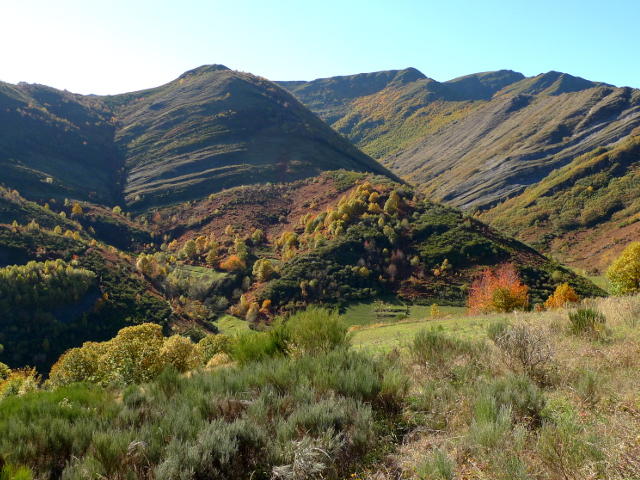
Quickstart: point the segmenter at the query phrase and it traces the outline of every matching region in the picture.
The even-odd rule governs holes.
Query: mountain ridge
[[[110,96],[82,96],[44,86],[0,84],[0,120],[11,127],[0,133],[0,164],[6,169],[5,183],[20,190],[27,197],[43,200],[70,198],[112,204],[125,204],[140,209],[206,195],[231,186],[253,182],[288,181],[315,175],[321,171],[343,168],[382,174],[398,180],[394,175],[333,131],[287,92],[268,80],[248,74],[234,71],[222,65],[204,65],[188,71],[169,83],[154,88]]]

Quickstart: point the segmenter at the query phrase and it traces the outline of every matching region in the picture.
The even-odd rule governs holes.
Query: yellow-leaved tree
[[[612,263],[607,272],[607,276],[611,286],[611,293],[618,295],[636,293],[640,292],[640,242],[636,241],[630,243],[623,251],[619,257]]]
[[[579,298],[574,289],[567,283],[564,283],[558,286],[557,286],[553,294],[549,296],[544,305],[548,309],[554,309],[566,307],[565,306],[570,303],[575,303],[579,301]]]

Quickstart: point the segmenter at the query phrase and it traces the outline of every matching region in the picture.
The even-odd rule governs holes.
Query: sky
[[[0,0],[0,81],[39,83],[84,94],[115,94],[161,85],[200,65],[215,63],[275,80],[309,80],[322,77],[413,67],[440,82],[471,73],[509,68],[529,76],[555,70],[620,86],[640,87],[640,0],[388,0],[294,1],[224,0]]]

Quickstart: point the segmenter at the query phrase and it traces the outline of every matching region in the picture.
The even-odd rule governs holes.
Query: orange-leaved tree
[[[500,265],[493,269],[487,267],[471,285],[468,300],[468,306],[471,313],[508,312],[529,308],[528,287],[522,283],[515,267],[511,262]]]
[[[564,283],[558,286],[557,286],[553,294],[549,296],[544,305],[548,309],[555,309],[565,307],[569,303],[575,303],[579,301],[579,298],[574,289],[567,283]]]

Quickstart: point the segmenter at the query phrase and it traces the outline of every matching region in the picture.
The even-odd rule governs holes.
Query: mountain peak
[[[392,83],[399,83],[404,84],[428,78],[421,72],[413,67],[409,67],[402,70],[397,71]]]
[[[179,79],[185,78],[190,76],[197,75],[214,72],[223,71],[230,71],[230,69],[224,65],[218,64],[211,64],[207,65],[203,65],[187,71],[180,75]]]

